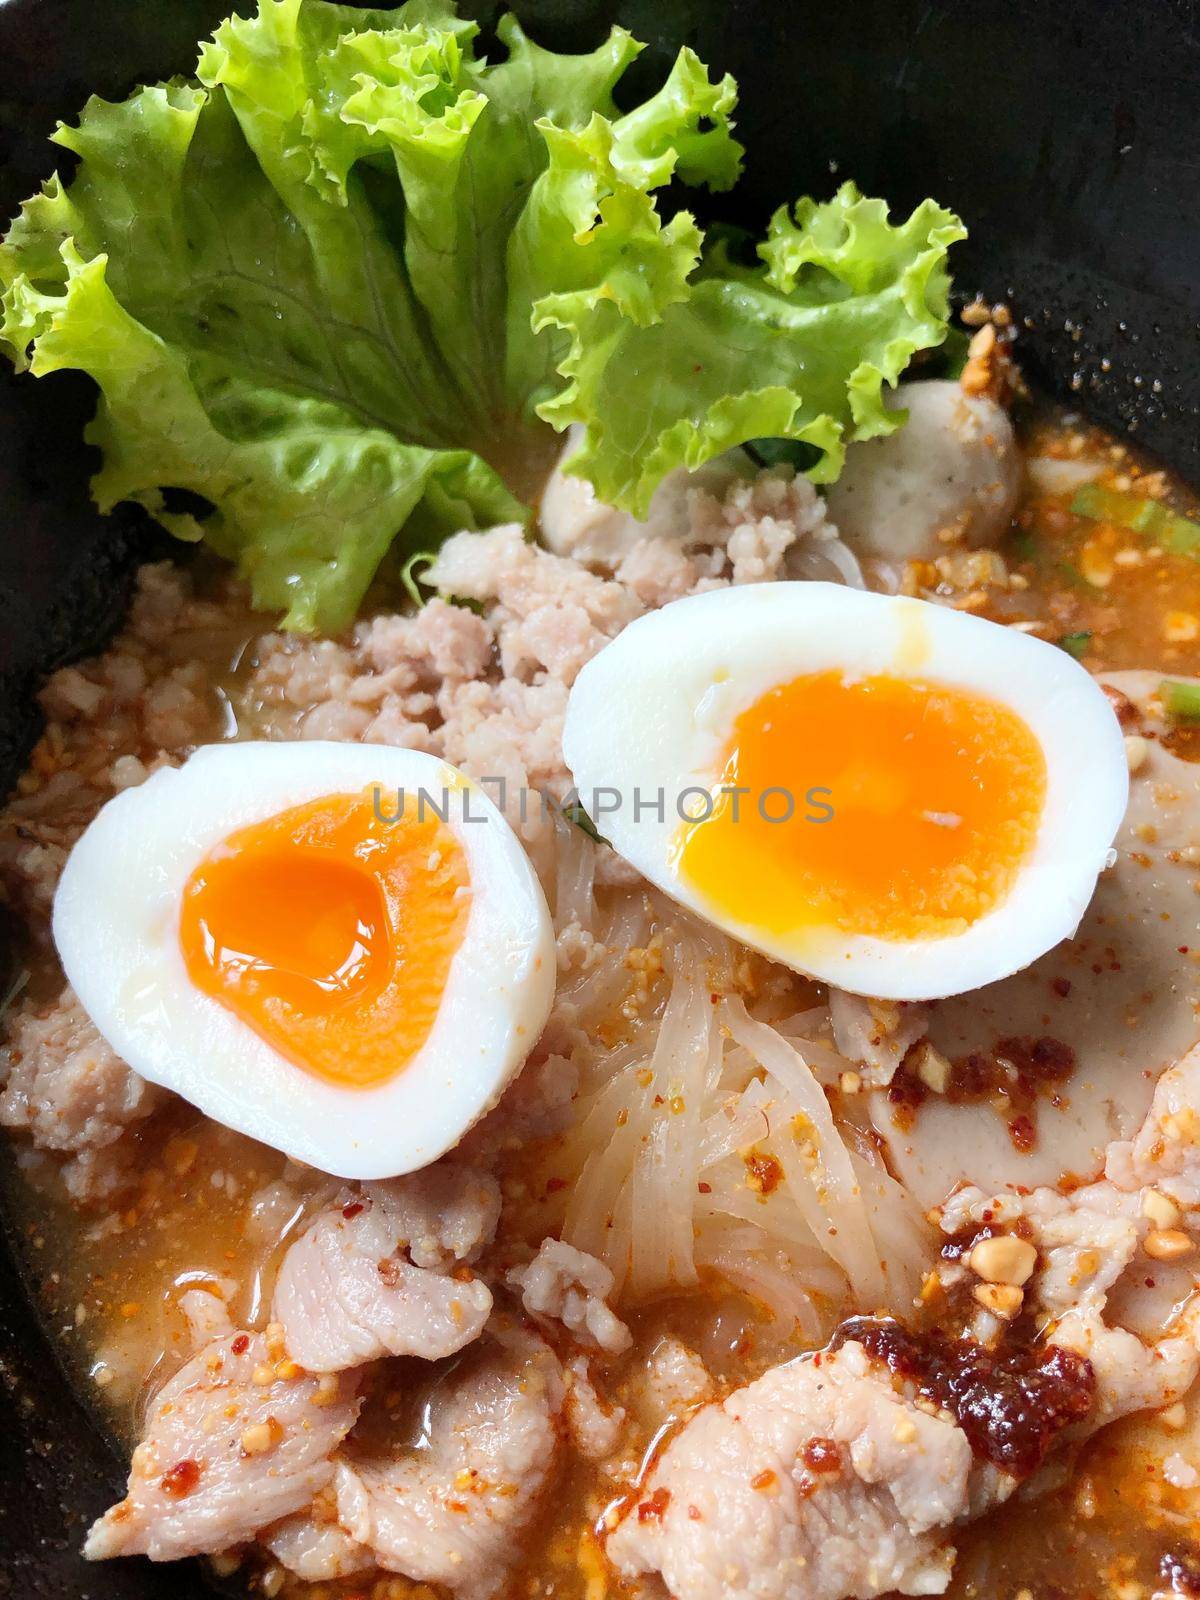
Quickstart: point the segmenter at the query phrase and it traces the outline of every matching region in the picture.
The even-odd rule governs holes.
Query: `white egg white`
[[[340,1178],[374,1179],[413,1171],[441,1156],[496,1102],[537,1039],[552,1003],[555,979],[554,936],[542,890],[514,833],[486,795],[455,769],[434,757],[407,749],[313,741],[300,743],[249,743],[203,747],[180,768],[163,770],[107,803],[76,845],[60,878],[52,930],[67,977],[101,1034],[134,1071],[180,1095],[221,1123]],[[217,1000],[195,988],[186,971],[178,934],[183,890],[194,869],[232,832],[332,793],[359,793],[378,783],[385,816],[394,813],[396,792],[452,795],[447,820],[465,854],[472,896],[465,930],[452,962],[434,1026],[422,1047],[395,1077],[369,1089],[338,1086],[293,1064]]]
[[[564,755],[584,805],[594,804],[596,826],[622,855],[665,892],[747,944],[803,972],[853,992],[892,999],[926,999],[967,991],[1019,970],[1076,930],[1128,803],[1128,773],[1120,727],[1100,687],[1069,654],[1026,633],[930,603],[815,582],[782,582],[713,591],[675,602],[634,622],[584,667],[571,693],[564,734]],[[817,938],[790,939],[727,916],[679,875],[673,856],[681,824],[675,802],[689,786],[715,789],[736,717],[768,691],[801,675],[838,669],[851,679],[883,674],[941,682],[993,698],[1019,714],[1037,738],[1047,761],[1047,793],[1036,841],[1005,901],[959,935],[899,941],[823,929]],[[823,785],[821,750],[803,751],[804,788]],[[665,815],[660,819],[655,808],[657,790],[666,789]]]

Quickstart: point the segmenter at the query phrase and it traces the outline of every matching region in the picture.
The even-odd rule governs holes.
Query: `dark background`
[[[964,215],[972,239],[955,252],[958,289],[1009,301],[1023,326],[1019,356],[1032,379],[1162,455],[1176,469],[1200,483],[1200,218],[1200,0],[1007,0],[627,0],[529,0],[514,7],[534,37],[553,48],[585,48],[617,19],[653,45],[634,70],[643,81],[662,74],[674,48],[688,42],[714,70],[732,70],[742,87],[739,132],[749,149],[736,220],[760,223],[773,205],[805,191],[824,198],[845,176],[905,209],[929,193]],[[14,378],[5,365],[0,393],[0,792],[13,780],[36,725],[28,694],[39,673],[104,636],[121,613],[131,563],[156,537],[133,511],[101,521],[89,506],[81,431],[92,405],[87,380]],[[8,1257],[0,1253],[0,1594],[61,1600],[184,1600],[201,1589],[195,1573],[132,1562],[88,1569],[76,1555],[85,1524],[121,1492],[117,1461],[64,1385]],[[138,82],[190,70],[197,40],[231,8],[219,0],[0,0],[0,213],[8,217],[62,155],[44,141],[58,117],[70,117],[92,92],[120,98]]]

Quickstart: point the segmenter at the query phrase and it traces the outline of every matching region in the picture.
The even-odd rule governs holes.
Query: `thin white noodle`
[[[737,1098],[731,1097],[728,1103],[706,1119],[702,1135],[700,1164],[703,1171],[766,1136],[771,1126],[771,1112],[777,1108],[777,1100],[760,1081],[756,1080]]]
[[[750,1017],[742,1000],[732,996],[721,1003],[722,1018],[735,1038],[746,1046],[795,1101],[815,1132],[820,1176],[817,1197],[836,1231],[828,1236],[828,1249],[846,1269],[856,1293],[868,1304],[883,1298],[885,1284],[861,1191],[848,1153],[834,1123],[829,1104],[819,1083],[798,1052],[772,1029]]]

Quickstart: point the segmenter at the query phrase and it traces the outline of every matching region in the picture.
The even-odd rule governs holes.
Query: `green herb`
[[[1200,720],[1200,684],[1186,682],[1175,680],[1163,680],[1159,686],[1159,696],[1168,715],[1176,720],[1196,721]]]
[[[1088,652],[1093,634],[1089,631],[1079,631],[1061,637],[1056,641],[1060,647],[1077,660],[1081,659]]]
[[[599,833],[594,822],[583,806],[578,803],[573,803],[562,808],[562,815],[576,826],[597,844],[609,845],[610,841]]]
[[[394,10],[361,10],[320,0],[262,0],[257,17],[230,17],[201,48],[194,77],[140,89],[120,105],[95,99],[53,138],[78,158],[70,178],[53,178],[23,208],[0,249],[0,343],[20,370],[85,370],[100,387],[99,409],[86,435],[103,457],[92,491],[101,509],[136,500],[178,537],[203,538],[247,577],[255,605],[283,612],[286,628],[336,630],[349,623],[383,557],[436,548],[450,531],[528,517],[489,463],[540,421],[587,427],[571,466],[604,500],[641,514],[661,478],[755,437],[798,441],[814,449],[813,480],[836,478],[846,443],[903,425],[881,400],[915,354],[943,342],[948,318],[947,248],[965,234],[956,216],[927,200],[902,223],[847,184],[826,204],[806,199],[778,212],[748,263],[682,209],[660,216],[655,194],[669,183],[728,190],[739,175],[742,151],[731,131],[737,87],[682,49],[662,89],[622,114],[613,93],[641,46],[619,27],[591,54],[561,55],[539,48],[509,16],[497,25],[505,56],[494,64],[475,53],[476,24],[457,17],[450,0],[411,0]],[[186,490],[213,506],[202,522],[168,505],[165,490]]]
[[[1087,591],[1094,592],[1097,586],[1092,584],[1074,564],[1066,561],[1060,561],[1055,564],[1055,571],[1068,583],[1074,587]]]
[[[1167,551],[1200,560],[1200,524],[1174,512],[1163,503],[1090,483],[1079,487],[1072,500],[1070,509],[1077,515],[1114,524],[1142,534]]]

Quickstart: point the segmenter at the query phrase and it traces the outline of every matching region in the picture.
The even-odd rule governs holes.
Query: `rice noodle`
[[[750,1018],[741,999],[729,998],[722,1003],[722,1015],[733,1036],[746,1046],[785,1091],[785,1105],[790,1101],[807,1127],[802,1135],[795,1121],[797,1143],[809,1138],[808,1152],[813,1165],[810,1185],[796,1188],[797,1196],[813,1193],[826,1217],[826,1249],[843,1266],[859,1301],[872,1304],[884,1296],[884,1282],[862,1193],[847,1150],[835,1126],[829,1104],[819,1083],[795,1048],[771,1028]],[[785,1168],[792,1184],[791,1162],[785,1160]],[[776,1151],[783,1149],[783,1141],[777,1141]]]
[[[866,583],[859,561],[848,545],[839,537],[808,538],[788,554],[788,576],[796,579],[811,580],[841,581],[848,586],[863,589]]]
[[[705,1233],[700,1253],[704,1265],[716,1270],[728,1281],[768,1306],[777,1316],[794,1322],[801,1337],[814,1344],[822,1337],[823,1321],[815,1296],[814,1279],[820,1275],[820,1256],[814,1252],[804,1272],[796,1271],[800,1263],[795,1252],[765,1250],[761,1230],[748,1226],[723,1228],[713,1225]],[[835,1297],[841,1289],[836,1276],[831,1288]]]
[[[634,1303],[695,1286],[705,1271],[719,1274],[812,1340],[849,1294],[859,1303],[898,1311],[910,1302],[930,1254],[929,1229],[917,1207],[859,1141],[853,1125],[838,1126],[824,1089],[853,1066],[833,1045],[828,1005],[812,1003],[812,989],[777,972],[756,990],[742,948],[644,886],[596,888],[597,846],[573,828],[558,835],[553,890],[560,945],[571,950],[549,1031],[580,1074],[573,1124],[555,1147],[556,1171],[579,1174],[566,1201],[562,1237],[608,1264],[623,1302]]]
[[[583,831],[558,813],[554,814],[555,845],[555,879],[553,899],[555,928],[559,932],[573,924],[585,931],[590,931],[594,923],[595,844]]]

